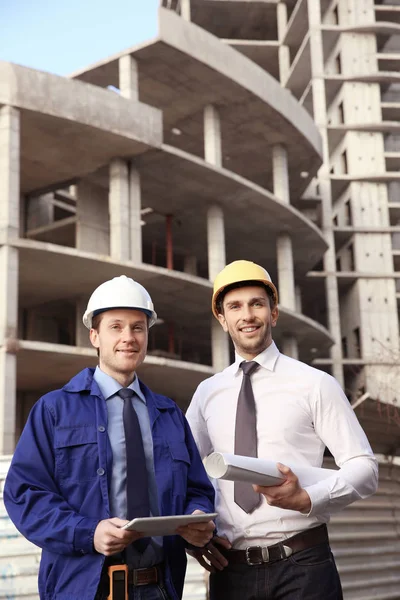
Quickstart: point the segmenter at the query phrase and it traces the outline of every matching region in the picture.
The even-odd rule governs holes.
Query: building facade
[[[89,294],[100,282],[123,273],[140,281],[151,293],[160,319],[151,331],[148,356],[139,374],[150,387],[175,399],[185,409],[198,382],[229,364],[233,349],[210,311],[212,280],[225,263],[244,257],[266,267],[280,292],[280,317],[274,336],[282,352],[330,372],[342,384],[377,454],[397,456],[400,439],[399,397],[400,203],[400,78],[400,2],[364,0],[164,0],[159,10],[159,36],[64,78],[0,61],[0,454],[11,454],[33,402],[44,392],[64,384],[77,371],[97,361],[81,319]],[[400,598],[393,570],[400,564],[396,504],[399,493],[396,466],[384,466],[380,494],[363,505],[363,519],[357,506],[332,522],[332,536],[342,557],[348,598]],[[365,549],[380,556],[373,564],[366,559]]]

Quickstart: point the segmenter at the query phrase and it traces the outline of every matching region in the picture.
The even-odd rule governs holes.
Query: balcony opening
[[[348,337],[344,336],[341,341],[342,351],[343,358],[348,358],[348,345],[347,338]]]
[[[361,349],[361,345],[360,328],[358,327],[354,329],[353,328],[354,343],[355,357],[357,358],[361,358],[362,354]]]
[[[350,244],[348,247],[349,266],[349,268],[350,271],[355,271],[355,264],[354,249],[353,244]]]
[[[344,174],[348,174],[348,166],[347,151],[345,150],[341,155],[340,157],[341,173]]]
[[[353,226],[352,213],[350,200],[347,200],[344,205],[344,222],[345,226]]]
[[[341,57],[340,52],[339,52],[335,59],[334,64],[334,73],[337,74],[342,74],[342,70]]]
[[[345,120],[344,119],[344,109],[343,102],[341,102],[338,106],[338,112],[339,122],[340,124],[344,124]]]

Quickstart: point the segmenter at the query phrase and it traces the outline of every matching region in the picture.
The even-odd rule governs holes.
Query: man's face
[[[103,371],[118,381],[129,378],[133,379],[134,372],[142,363],[146,355],[148,340],[148,318],[142,311],[127,309],[114,309],[104,312],[101,316],[101,320],[97,330],[92,328],[90,332],[90,340],[93,346],[100,351],[99,366]]]
[[[272,341],[272,327],[275,327],[278,317],[278,307],[270,308],[270,300],[263,286],[251,286],[231,290],[225,296],[223,302],[223,314],[219,314],[218,318],[225,332],[229,333],[238,354],[247,360],[251,360],[270,345]]]

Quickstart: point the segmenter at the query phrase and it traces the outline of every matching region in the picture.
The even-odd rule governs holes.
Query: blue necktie
[[[126,456],[126,480],[127,502],[127,519],[131,520],[137,517],[148,517],[150,512],[148,475],[142,437],[138,418],[132,403],[132,398],[136,393],[130,388],[123,388],[119,390],[118,395],[124,400],[123,415],[124,428],[125,434]],[[135,542],[134,544],[137,549],[143,552],[149,543],[150,539],[142,539]]]
[[[235,430],[235,454],[244,456],[257,457],[257,437],[255,401],[251,381],[251,375],[260,365],[256,361],[243,362],[239,365],[243,372],[243,376],[241,388],[239,394],[237,406]],[[260,504],[261,496],[254,491],[251,484],[242,482],[234,482],[234,500],[246,513],[250,513]]]

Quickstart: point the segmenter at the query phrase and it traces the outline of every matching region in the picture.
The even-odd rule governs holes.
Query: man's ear
[[[90,341],[94,348],[99,349],[100,344],[99,343],[99,337],[97,329],[91,328],[89,334]]]
[[[219,313],[218,316],[219,323],[220,323],[222,327],[225,332],[228,332],[228,329],[224,315]]]
[[[271,326],[274,327],[276,326],[279,315],[279,310],[277,305],[276,304],[272,310],[271,308]]]

